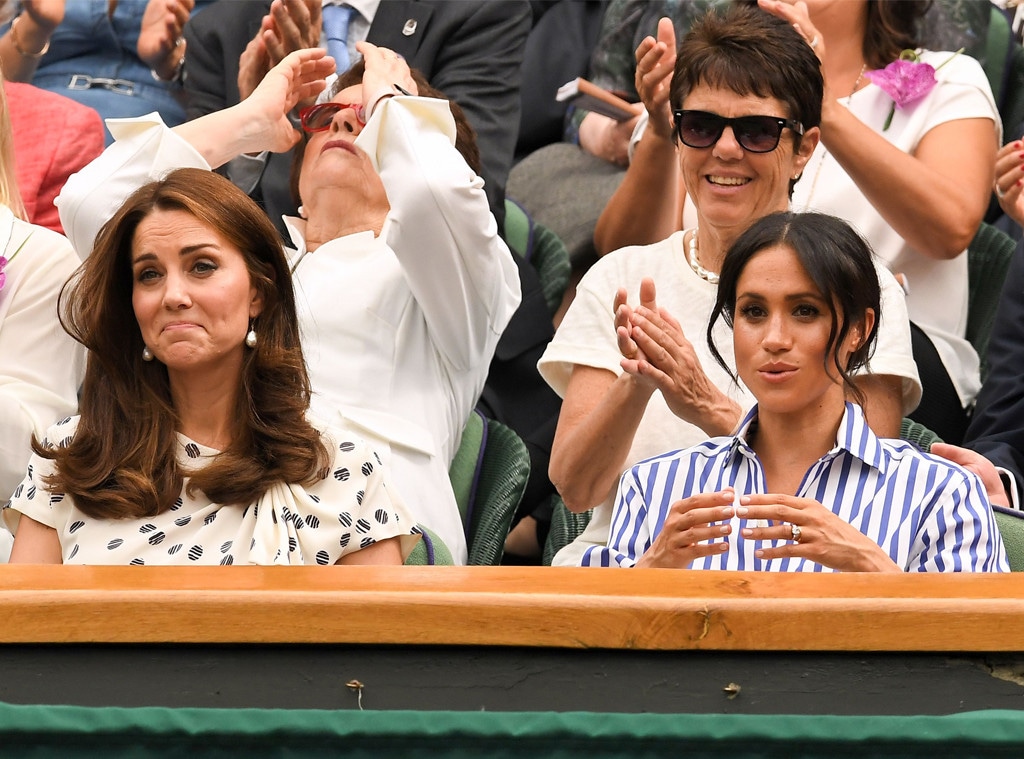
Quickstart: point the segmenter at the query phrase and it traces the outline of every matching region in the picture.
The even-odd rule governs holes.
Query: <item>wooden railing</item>
[[[742,651],[1018,651],[1024,623],[1024,575],[836,575],[490,567],[279,567],[86,567],[3,565],[0,571],[0,643],[321,643]]]

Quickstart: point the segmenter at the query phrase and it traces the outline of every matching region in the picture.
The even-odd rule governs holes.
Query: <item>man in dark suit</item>
[[[504,215],[504,188],[513,155],[520,112],[519,87],[523,51],[531,22],[531,10],[526,0],[383,0],[377,5],[353,2],[353,6],[367,6],[373,13],[365,39],[376,45],[386,47],[405,57],[411,67],[419,69],[430,83],[462,107],[476,132],[483,166],[482,174],[490,205],[501,227]],[[239,92],[239,62],[243,53],[252,54],[251,46],[271,9],[271,0],[220,0],[191,19],[185,29],[187,60],[185,67],[187,114],[190,119],[237,103],[246,93]],[[290,154],[271,155],[254,194],[277,225],[282,213],[296,213],[288,187]],[[305,46],[319,39],[320,0],[284,0],[276,10],[288,16],[305,36]],[[281,29],[281,37],[287,42],[290,29]]]
[[[990,371],[977,399],[975,410],[963,445],[981,455],[1013,477],[1014,483],[1004,474],[1002,478],[1008,500],[1019,503],[1024,483],[1024,242],[1018,244],[1006,277],[993,327],[988,350]],[[938,451],[946,455],[942,447]]]

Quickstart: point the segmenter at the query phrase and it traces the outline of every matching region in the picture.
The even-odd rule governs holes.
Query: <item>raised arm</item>
[[[644,38],[637,50],[636,86],[649,116],[649,120],[624,177],[599,218],[594,233],[594,243],[599,256],[628,245],[650,244],[666,238],[680,228],[685,191],[681,184],[676,147],[673,138],[673,123],[669,102],[669,91],[676,58],[675,33],[670,19],[664,17],[659,21],[657,41],[651,37]]]
[[[16,15],[0,39],[0,68],[8,81],[31,82],[39,62],[48,49],[51,35],[63,19],[65,10],[65,0],[22,0],[20,12]]]
[[[149,0],[142,18],[140,31],[137,43],[137,53],[140,59],[148,65],[155,74],[165,81],[175,80],[181,70],[186,52],[186,44],[182,36],[182,31],[194,7],[195,0]]]
[[[1001,127],[993,102],[989,117],[963,117],[946,120],[931,127],[909,153],[886,138],[882,125],[865,125],[831,90],[826,76],[821,125],[822,142],[882,218],[915,250],[932,259],[951,259],[961,254],[970,244],[987,209],[993,184],[993,169]],[[977,81],[987,89],[981,67],[971,59],[959,56],[941,63],[942,69],[936,73],[938,93],[947,87],[951,98],[948,109],[962,93],[975,89],[970,68],[976,69]],[[797,26],[807,40],[817,39],[815,50],[827,71],[826,41],[811,21],[804,3],[791,4],[777,0],[759,0],[762,8]]]
[[[995,179],[994,190],[1000,206],[1005,213],[1019,225],[1024,226],[1024,140],[1013,140],[1002,147],[997,154],[995,166]]]
[[[520,300],[519,274],[507,246],[501,239],[479,177],[471,170],[454,145],[456,127],[447,100],[401,96],[380,100],[380,92],[394,93],[392,69],[405,66],[391,52],[362,41],[357,46],[367,64],[363,81],[364,103],[378,103],[356,144],[368,152],[380,174],[390,206],[387,240],[406,273],[406,281],[424,315],[431,338],[455,370],[465,371],[489,362],[497,340]]]
[[[216,168],[240,153],[267,150],[286,150],[298,140],[298,135],[287,116],[288,111],[301,99],[313,96],[324,88],[323,77],[333,69],[334,61],[319,49],[310,49],[291,54],[267,76],[250,98],[237,105],[182,124],[173,131],[151,118],[111,120],[108,124],[116,140],[100,157],[69,179],[57,200],[64,229],[81,258],[88,255],[100,227],[135,189],[173,169],[185,167]]]
[[[462,107],[475,131],[480,151],[484,188],[492,210],[499,219],[504,215],[504,193],[514,153],[520,119],[520,73],[526,41],[531,25],[532,14],[528,2],[466,2],[434,4],[444,6],[443,15],[454,20],[443,39],[438,39],[428,77],[430,84]],[[441,15],[436,9],[431,24],[440,23]],[[374,41],[375,30],[372,26],[368,41]],[[384,15],[386,2],[377,11]]]
[[[175,128],[175,133],[192,145],[212,167],[217,168],[241,153],[286,152],[298,142],[300,136],[287,115],[299,102],[314,97],[325,88],[324,78],[334,70],[334,62],[321,48],[308,48],[291,53],[279,64],[272,69],[248,98],[234,106],[185,123]]]

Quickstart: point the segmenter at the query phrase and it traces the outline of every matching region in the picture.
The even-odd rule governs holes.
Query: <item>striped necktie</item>
[[[329,5],[322,8],[323,29],[327,40],[327,51],[336,61],[336,71],[340,74],[348,70],[350,66],[350,59],[347,46],[347,38],[349,25],[354,9],[347,5]]]

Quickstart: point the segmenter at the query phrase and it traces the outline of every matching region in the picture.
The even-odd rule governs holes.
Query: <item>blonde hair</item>
[[[12,129],[8,112],[5,90],[5,80],[0,70],[0,203],[7,206],[18,218],[27,221],[27,215],[17,183],[15,172],[15,155]]]

